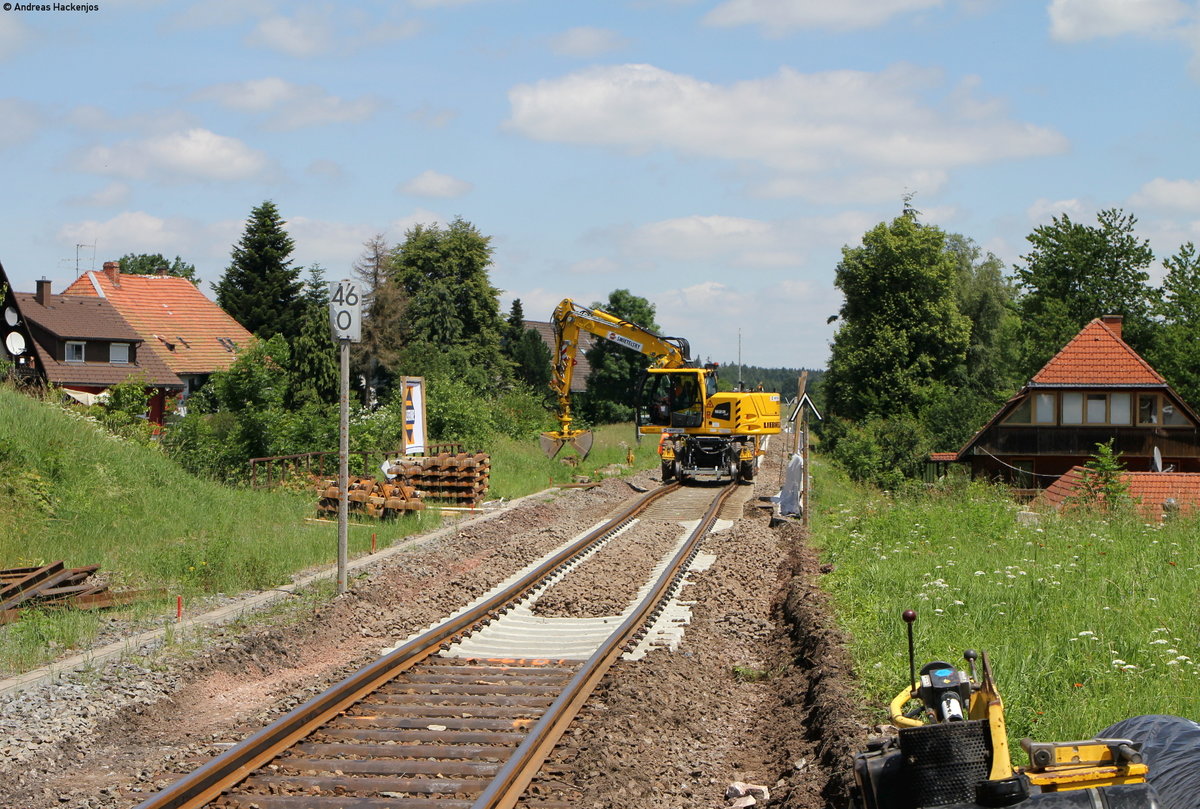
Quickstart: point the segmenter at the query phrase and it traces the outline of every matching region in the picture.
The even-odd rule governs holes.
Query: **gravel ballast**
[[[273,622],[236,624],[208,631],[184,644],[140,651],[91,671],[0,697],[0,805],[33,809],[67,806],[112,809],[135,806],[149,794],[332,684],[398,642],[462,607],[529,563],[596,524],[637,493],[623,480],[609,479],[599,486],[531,498],[485,521],[463,525],[430,543],[404,550],[352,580],[350,592]],[[678,598],[690,602],[692,618],[676,651],[653,649],[642,660],[618,662],[557,748],[528,794],[568,799],[582,807],[722,807],[733,782],[766,786],[771,795],[751,791],[760,805],[814,807],[844,803],[848,760],[866,733],[847,695],[851,671],[820,591],[818,566],[794,523],[771,527],[770,511],[751,499],[741,520],[706,538],[702,552],[715,558],[707,569],[692,571]],[[562,615],[613,614],[627,589],[636,590],[641,581],[612,581],[604,597],[589,596],[587,562],[545,593],[540,609]],[[613,550],[630,556],[678,534],[677,527],[665,523],[636,527]],[[763,498],[778,489],[779,454],[775,452],[760,471],[754,494]],[[658,486],[656,475],[642,472],[629,481],[642,489]]]

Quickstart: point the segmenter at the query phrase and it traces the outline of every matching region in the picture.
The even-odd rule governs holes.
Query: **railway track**
[[[140,804],[136,809],[194,809],[201,807],[255,809],[497,809],[515,806],[540,766],[612,663],[647,637],[706,535],[740,487],[680,487],[677,483],[653,491],[445,621],[416,636]],[[586,619],[537,617],[529,605],[606,542],[647,517],[681,524],[678,541],[664,555],[641,591],[620,615]]]

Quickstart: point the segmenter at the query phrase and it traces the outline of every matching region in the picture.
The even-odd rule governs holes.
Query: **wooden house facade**
[[[1122,340],[1122,319],[1117,315],[1093,319],[1014,396],[958,452],[931,454],[933,464],[958,463],[969,465],[972,476],[1006,482],[1015,489],[1035,493],[1094,455],[1097,445],[1111,441],[1129,471],[1155,471],[1200,472],[1200,418],[1141,356]]]

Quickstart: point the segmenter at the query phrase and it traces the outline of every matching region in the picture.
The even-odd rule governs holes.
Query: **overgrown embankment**
[[[1108,514],[1079,511],[1069,516],[1045,515],[1036,523],[1018,523],[1017,507],[1000,488],[956,480],[923,494],[895,497],[849,483],[836,469],[817,459],[811,538],[829,572],[820,578],[848,640],[864,701],[882,716],[885,703],[908,682],[907,646],[901,611],[915,608],[917,664],[939,659],[962,665],[963,649],[986,650],[1005,701],[1010,739],[1062,740],[1091,737],[1115,721],[1135,714],[1164,713],[1199,718],[1200,641],[1195,632],[1200,610],[1196,584],[1200,561],[1195,519],[1151,525],[1133,513]]]
[[[0,568],[43,564],[62,559],[69,568],[96,564],[113,589],[157,589],[170,601],[137,604],[116,614],[174,614],[174,596],[184,596],[189,605],[198,596],[266,589],[289,581],[296,571],[336,561],[336,526],[305,521],[314,514],[315,494],[307,489],[263,491],[228,486],[190,474],[156,447],[116,438],[84,416],[0,386]],[[579,468],[543,458],[535,442],[499,440],[493,456],[492,497],[519,497],[578,474],[599,475],[601,468],[625,461],[632,436],[627,427],[598,430],[596,452]],[[20,622],[0,629],[0,674],[37,666],[67,649],[86,647],[104,622],[104,615],[66,611],[30,613]],[[412,513],[398,521],[351,528],[349,533],[351,557],[369,550],[375,532],[380,546],[441,524],[435,511]],[[637,447],[637,464],[643,469],[658,464],[652,443]]]

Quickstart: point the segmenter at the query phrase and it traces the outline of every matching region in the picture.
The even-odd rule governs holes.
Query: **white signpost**
[[[348,456],[349,343],[361,341],[361,296],[357,282],[347,279],[330,284],[330,320],[333,339],[339,343],[340,365],[339,471],[338,544],[337,560],[338,594],[344,593],[347,587],[348,537]]]

